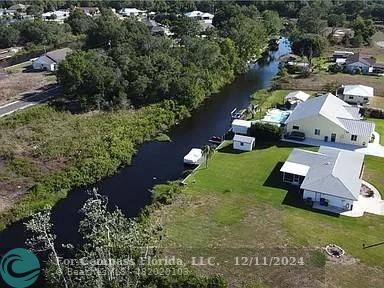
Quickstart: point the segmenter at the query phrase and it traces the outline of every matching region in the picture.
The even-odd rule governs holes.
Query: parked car
[[[303,141],[305,140],[305,134],[302,132],[296,131],[292,131],[292,132],[285,135],[285,138],[294,140]]]

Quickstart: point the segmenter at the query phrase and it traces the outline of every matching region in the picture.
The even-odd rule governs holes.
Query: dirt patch
[[[332,74],[320,73],[316,73],[318,74],[313,74],[309,77],[305,78],[295,77],[296,78],[291,77],[286,81],[281,81],[281,89],[294,90],[313,90],[322,91],[331,85],[333,87],[341,86],[342,84],[346,85],[351,84],[359,84],[373,87],[375,90],[375,96],[384,97],[384,77],[377,76],[353,75],[342,73]]]
[[[30,91],[34,91],[38,92],[39,90],[44,88],[51,84],[56,82],[55,76],[48,73],[42,72],[31,72],[25,73],[21,71],[17,72],[3,74],[3,77],[0,77],[0,104],[2,104],[13,101],[28,96],[29,92],[28,94],[22,94]]]

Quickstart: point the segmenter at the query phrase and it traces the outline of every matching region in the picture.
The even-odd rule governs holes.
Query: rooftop
[[[292,152],[280,171],[303,176],[306,176],[300,188],[304,189],[353,200],[357,200],[360,192],[361,182],[361,175],[364,158],[364,155],[360,153],[321,146],[318,152],[307,151],[295,148]]]
[[[235,141],[238,142],[242,142],[250,144],[255,141],[255,138],[253,137],[245,136],[236,134],[233,139],[234,143]]]
[[[299,104],[296,108],[290,115],[286,121],[288,123],[303,120],[312,117],[320,115],[326,118],[346,131],[356,135],[367,135],[369,130],[371,134],[374,130],[374,123],[361,120],[358,107],[352,106],[346,103],[337,97],[330,93],[313,98]],[[355,134],[356,131],[361,131],[365,134]]]
[[[363,85],[345,85],[344,88],[343,94],[350,95],[368,97],[374,97],[374,89],[371,87]]]

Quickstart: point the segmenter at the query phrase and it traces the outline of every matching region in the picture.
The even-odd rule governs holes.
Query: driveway
[[[325,141],[308,138],[307,138],[303,141],[299,141],[288,139],[282,139],[282,141],[313,146],[326,146],[334,148],[346,150],[353,151],[365,154],[366,155],[370,155],[380,157],[384,157],[384,146],[380,144],[380,135],[376,132],[374,132],[375,136],[375,139],[373,143],[369,143],[366,147],[360,147],[352,145],[340,143],[328,142],[330,141],[326,142]]]
[[[4,117],[5,116],[34,105],[47,101],[52,98],[56,96],[60,93],[60,88],[57,84],[56,86],[42,92],[40,92],[26,98],[6,104],[2,106],[0,106],[0,117]]]

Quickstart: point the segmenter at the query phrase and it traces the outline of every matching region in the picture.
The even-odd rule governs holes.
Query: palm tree
[[[204,145],[201,149],[202,149],[202,154],[205,159],[205,165],[207,169],[208,167],[208,159],[212,156],[214,152],[214,148],[212,146],[208,145]]]

